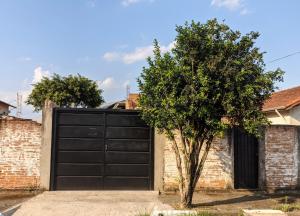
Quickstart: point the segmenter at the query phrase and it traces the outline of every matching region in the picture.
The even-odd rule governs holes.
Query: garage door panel
[[[150,135],[149,130],[149,128],[143,127],[107,127],[106,132],[106,138],[110,138],[131,139],[149,139]]]
[[[104,162],[104,153],[101,151],[59,151],[57,157],[57,162],[64,163],[100,163]]]
[[[104,115],[105,114],[89,114],[71,113],[60,113],[59,116],[58,124],[63,125],[104,125],[104,120],[105,122]]]
[[[102,164],[74,164],[62,163],[58,163],[57,166],[57,175],[60,176],[102,176],[103,174],[103,169],[104,165]]]
[[[56,179],[56,189],[59,190],[90,190],[101,189],[103,184],[103,178],[101,177],[95,177],[91,176],[79,177],[58,176]]]
[[[147,124],[139,117],[139,113],[134,111],[114,110],[88,109],[68,109],[56,108],[54,111],[54,129],[52,162],[51,181],[51,190],[138,190],[150,190],[153,186],[153,143],[151,138],[153,132]]]
[[[135,115],[124,115],[108,114],[107,117],[106,125],[109,126],[119,126],[117,127],[124,126],[142,126],[146,127],[147,126],[145,122],[139,117],[141,116]]]
[[[128,176],[143,177],[147,177],[149,174],[149,166],[147,165],[139,165],[117,164],[108,164],[105,166],[105,170],[106,176]]]
[[[58,131],[58,136],[61,138],[99,138],[104,137],[104,127],[102,126],[59,126]]]
[[[147,152],[149,151],[149,147],[150,141],[148,140],[139,140],[121,139],[108,139],[107,141],[106,139],[107,150],[110,151],[128,151],[143,152]]]
[[[62,138],[58,139],[58,149],[61,150],[104,150],[104,139],[99,139],[81,138]]]
[[[149,162],[149,155],[148,153],[144,153],[120,152],[106,152],[106,156],[105,157],[106,163],[117,163],[132,164],[130,163],[137,164],[148,164]]]
[[[149,190],[149,179],[147,178],[135,178],[117,177],[105,177],[104,181],[104,185],[105,189],[118,190]]]

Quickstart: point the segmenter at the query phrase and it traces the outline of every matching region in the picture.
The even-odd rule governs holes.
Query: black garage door
[[[54,109],[53,122],[52,165],[51,170],[51,190],[102,190],[106,189],[149,190],[153,190],[153,130],[142,121],[137,111],[117,110],[81,109],[60,109]]]

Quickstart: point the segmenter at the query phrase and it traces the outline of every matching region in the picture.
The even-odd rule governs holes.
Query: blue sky
[[[300,16],[299,12],[300,6],[299,0],[195,0],[47,0],[0,0],[0,99],[16,105],[16,93],[20,92],[25,100],[31,89],[31,84],[40,80],[42,76],[48,76],[54,73],[65,75],[78,73],[98,81],[104,90],[104,99],[108,102],[125,98],[126,92],[125,85],[130,85],[131,92],[137,92],[136,80],[145,64],[145,57],[151,54],[153,38],[157,38],[165,52],[170,49],[176,33],[175,26],[191,20],[203,22],[215,17],[243,33],[253,30],[262,33],[256,45],[266,52],[265,57],[268,71],[279,67],[286,71],[284,83],[280,84],[280,88],[285,88],[300,85],[299,73],[300,65],[300,54],[268,64],[271,60],[300,51]],[[30,107],[23,105],[23,116],[37,118],[37,114],[33,115]]]

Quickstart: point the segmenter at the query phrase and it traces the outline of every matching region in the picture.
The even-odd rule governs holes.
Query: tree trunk
[[[190,184],[187,189],[183,189],[185,190],[180,194],[181,196],[181,200],[180,207],[184,209],[187,208],[191,208],[192,206],[192,202],[194,189],[191,187],[192,181],[190,181]]]
[[[191,208],[192,206],[193,193],[197,183],[199,179],[210,148],[212,142],[212,138],[208,139],[203,146],[204,139],[202,139],[202,142],[194,142],[195,146],[194,144],[187,152],[187,146],[180,146],[184,148],[182,150],[174,138],[172,141],[172,147],[174,151],[176,158],[176,162],[177,168],[179,175],[179,189],[181,198],[180,203],[180,208]],[[182,138],[181,143],[183,145],[188,145]],[[201,148],[204,148],[202,153],[200,156]]]

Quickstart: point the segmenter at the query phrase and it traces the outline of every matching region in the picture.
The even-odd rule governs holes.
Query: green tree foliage
[[[63,77],[55,73],[51,78],[44,77],[39,83],[35,84],[33,89],[26,102],[28,104],[32,105],[35,109],[35,111],[40,111],[42,108],[46,99],[48,99],[52,101],[61,107],[81,107],[86,108],[90,107],[92,108],[98,106],[104,102],[102,95],[102,90],[98,88],[98,86],[96,82],[89,79],[78,74],[77,76],[70,75],[66,77]]]
[[[259,37],[259,33],[253,32],[243,35],[238,31],[233,31],[228,26],[213,19],[204,24],[194,22],[176,27],[177,35],[174,49],[169,53],[162,54],[158,42],[154,40],[154,58],[148,58],[148,66],[144,68],[138,81],[141,95],[139,100],[143,119],[151,125],[165,133],[172,142],[172,147],[175,153],[179,178],[179,189],[181,193],[181,201],[182,207],[191,207],[193,192],[200,176],[214,137],[222,133],[225,129],[235,126],[243,129],[250,133],[258,135],[260,126],[268,124],[268,120],[262,110],[263,103],[271,94],[276,89],[275,85],[277,81],[282,81],[283,72],[279,68],[275,71],[265,72],[265,65],[263,59],[263,54],[255,45],[255,40]]]

